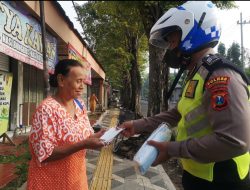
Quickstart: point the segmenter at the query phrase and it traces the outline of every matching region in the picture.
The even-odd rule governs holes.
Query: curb
[[[101,116],[99,118],[92,126],[99,125],[97,124],[101,125],[101,122],[104,117],[108,114],[109,110],[105,110],[105,112],[101,114]]]
[[[17,190],[26,190],[27,188],[27,180],[21,187],[17,188]]]
[[[175,186],[174,185],[169,177],[166,173],[162,166],[163,165],[158,165],[158,169],[161,176],[163,180],[164,178],[164,182],[167,187],[167,190],[176,190]]]

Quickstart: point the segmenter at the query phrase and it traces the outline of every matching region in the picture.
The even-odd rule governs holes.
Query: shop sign
[[[34,66],[40,69],[43,69],[42,42],[41,28],[39,21],[32,17],[31,18],[31,14],[27,14],[22,6],[22,2],[16,1],[0,1],[0,51],[16,59]],[[47,61],[48,59],[48,71],[53,72],[55,64],[57,61],[57,42],[56,38],[46,32]]]
[[[78,54],[78,52],[69,42],[68,47],[68,49],[69,59],[73,59],[78,60],[81,64],[82,62],[82,64],[84,68],[85,79],[85,83],[90,85],[92,84],[91,77],[91,66],[89,62],[87,62],[87,61],[84,57],[83,58],[79,52]]]
[[[0,136],[7,131],[8,127],[9,116],[10,106],[11,89],[12,85],[12,80],[13,78],[11,73],[7,73],[0,71]]]

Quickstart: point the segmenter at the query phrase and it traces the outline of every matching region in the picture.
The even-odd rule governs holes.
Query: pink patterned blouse
[[[32,158],[30,162],[28,176],[28,190],[56,190],[54,189],[62,190],[87,190],[88,188],[86,172],[85,158],[86,150],[79,151],[63,159],[44,163],[40,163],[51,155],[55,147],[71,144],[81,141],[89,137],[94,132],[89,122],[85,107],[81,109],[75,101],[76,111],[76,118],[74,118],[68,113],[64,107],[59,104],[56,100],[51,97],[49,97],[43,101],[37,109],[33,117],[31,132],[29,139]],[[84,105],[82,101],[80,101],[82,105]]]

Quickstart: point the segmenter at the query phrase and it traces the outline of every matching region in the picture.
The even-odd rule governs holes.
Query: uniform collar
[[[197,62],[189,72],[188,71],[187,79],[186,81],[190,80],[195,74],[202,64],[203,63],[202,60],[204,57],[210,54],[215,54],[214,50],[212,48],[208,48],[210,49],[206,49],[208,50],[204,52],[200,57]]]

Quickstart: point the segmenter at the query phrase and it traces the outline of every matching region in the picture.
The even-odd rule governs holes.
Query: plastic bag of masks
[[[165,123],[163,123],[158,126],[158,127],[149,137],[144,143],[137,153],[135,155],[133,159],[134,162],[135,160],[137,171],[138,169],[143,176],[152,164],[156,158],[158,154],[158,150],[154,147],[146,143],[150,140],[152,140],[160,142],[169,141],[171,138],[172,133],[167,124]]]

